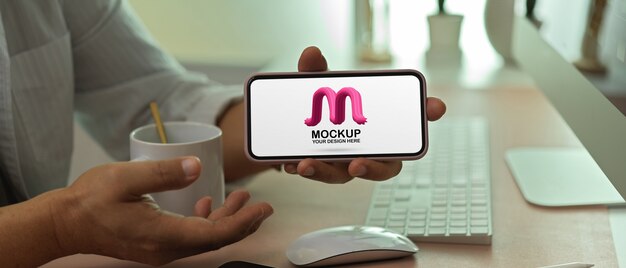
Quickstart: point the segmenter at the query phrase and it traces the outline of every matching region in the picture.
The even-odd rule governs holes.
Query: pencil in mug
[[[167,143],[167,138],[166,136],[164,127],[159,114],[157,103],[155,101],[151,101],[153,102],[150,102],[150,109],[155,122],[157,131],[160,139],[163,144]]]

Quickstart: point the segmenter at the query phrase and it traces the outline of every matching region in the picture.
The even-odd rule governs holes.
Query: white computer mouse
[[[286,254],[288,259],[294,264],[298,266],[323,266],[344,264],[396,258],[412,255],[417,252],[418,248],[414,243],[404,236],[380,227],[360,226],[343,226],[319,230],[303,235],[293,242],[288,248]]]

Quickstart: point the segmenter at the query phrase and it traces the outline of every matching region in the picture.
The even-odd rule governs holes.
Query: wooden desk
[[[504,153],[509,148],[521,146],[581,146],[556,112],[538,90],[531,88],[496,88],[488,90],[473,91],[439,87],[438,91],[430,89],[429,95],[442,97],[450,107],[446,116],[485,116],[490,120],[491,139],[493,210],[493,241],[491,246],[418,243],[420,251],[412,257],[389,261],[355,265],[351,267],[533,267],[578,261],[594,264],[598,267],[618,267],[608,219],[607,207],[602,206],[563,208],[547,208],[531,205],[524,200],[515,183],[504,160]],[[368,206],[373,182],[356,179],[344,185],[328,185],[273,171],[262,174],[248,185],[254,200],[267,200],[275,207],[275,214],[253,235],[240,242],[216,251],[188,258],[172,263],[166,267],[216,267],[225,262],[233,260],[241,260],[279,267],[292,267],[285,256],[286,247],[302,234],[326,227],[353,224],[363,224]],[[97,256],[83,256],[77,255],[53,261],[44,267],[145,267],[138,264]]]

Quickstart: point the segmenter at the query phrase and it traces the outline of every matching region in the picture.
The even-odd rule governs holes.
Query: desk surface
[[[533,267],[572,262],[592,263],[599,267],[618,267],[606,206],[562,208],[547,208],[531,205],[523,199],[504,161],[504,153],[509,148],[524,146],[580,146],[576,138],[542,94],[534,88],[495,88],[487,90],[466,90],[442,87],[430,90],[429,95],[442,97],[450,107],[446,116],[486,116],[490,121],[491,139],[493,210],[493,241],[491,246],[418,243],[420,251],[412,257],[357,266],[363,267]],[[357,179],[344,185],[328,185],[277,172],[271,171],[260,175],[247,186],[253,196],[253,200],[270,201],[276,213],[266,221],[256,233],[240,242],[215,251],[188,258],[172,263],[166,267],[216,267],[227,261],[240,260],[279,267],[292,267],[285,256],[286,247],[302,234],[326,227],[353,224],[363,224],[374,183]],[[51,262],[44,267],[144,267],[141,265],[98,256],[76,255]]]

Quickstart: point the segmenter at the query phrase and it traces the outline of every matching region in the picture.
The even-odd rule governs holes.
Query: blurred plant
[[[438,13],[442,15],[445,14],[447,14],[445,10],[445,0],[438,0]]]
[[[430,44],[429,52],[431,56],[434,55],[445,55],[450,60],[455,60],[461,56],[461,52],[459,46],[459,41],[461,26],[463,19],[462,15],[448,13],[445,6],[445,0],[438,0],[437,4],[438,6],[438,12],[428,16],[428,21]]]
[[[535,18],[534,10],[536,5],[536,0],[527,0],[526,3],[526,17],[529,19],[534,20]]]
[[[535,12],[535,8],[537,4],[537,0],[526,0],[526,18],[532,22],[537,28],[540,28],[542,24],[542,22],[536,17]]]

